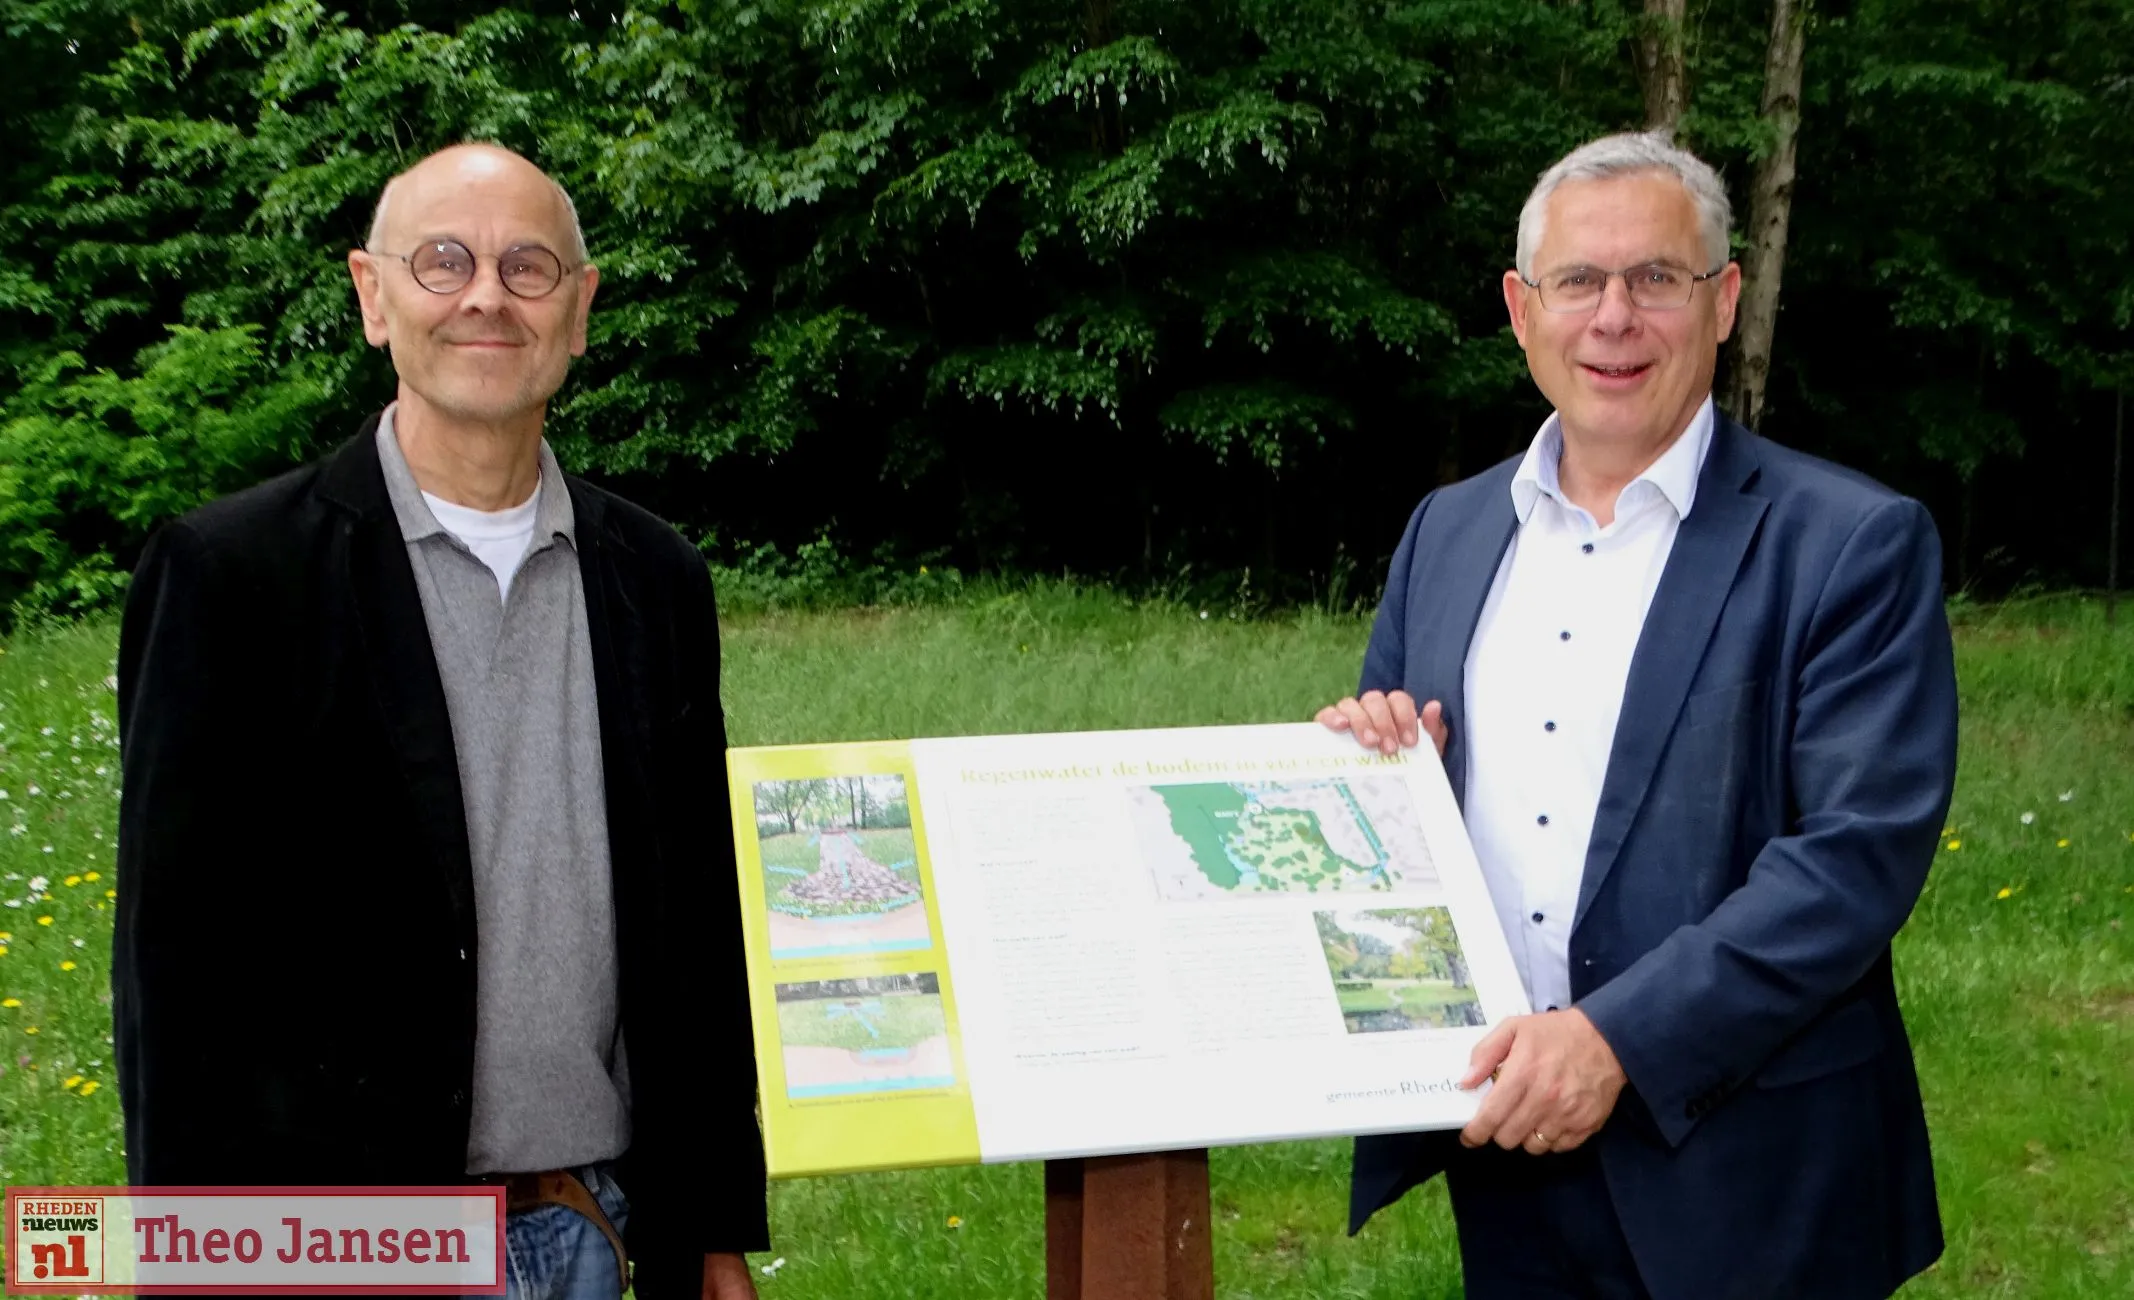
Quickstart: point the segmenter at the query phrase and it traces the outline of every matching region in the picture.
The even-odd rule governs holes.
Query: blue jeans
[[[607,1238],[595,1224],[565,1205],[542,1205],[508,1215],[505,1234],[507,1291],[505,1300],[619,1300],[622,1290],[617,1262]],[[602,1162],[572,1170],[587,1187],[619,1233],[625,1229],[629,1206],[612,1175],[612,1163]]]

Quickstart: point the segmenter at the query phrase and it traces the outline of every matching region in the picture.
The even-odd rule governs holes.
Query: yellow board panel
[[[914,769],[905,742],[734,749],[728,759],[763,1127],[770,1175],[777,1177],[977,1162],[981,1153]]]

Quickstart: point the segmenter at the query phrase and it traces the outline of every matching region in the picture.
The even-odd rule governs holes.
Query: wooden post
[[[1200,1150],[1048,1161],[1045,1168],[1047,1300],[1214,1300],[1207,1150]]]

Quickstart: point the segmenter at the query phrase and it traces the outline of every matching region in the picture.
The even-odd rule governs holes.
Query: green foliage
[[[79,355],[63,352],[36,375],[11,407],[19,413],[0,423],[0,591],[16,620],[80,613],[108,602],[125,584],[111,562],[114,551],[136,547],[160,522],[250,483],[294,460],[323,397],[323,386],[293,374],[274,375],[264,364],[255,326],[208,330],[180,325],[165,342],[140,351],[134,376],[86,370]]]
[[[866,561],[842,554],[828,536],[819,536],[787,554],[768,544],[757,545],[732,564],[713,564],[712,575],[721,611],[753,614],[774,609],[815,610],[855,606],[894,606],[953,602],[973,588],[958,570],[924,563],[903,564],[882,553]]]
[[[488,138],[529,153],[573,192],[602,272],[589,353],[550,409],[549,433],[569,467],[607,476],[736,560],[764,543],[787,555],[830,530],[847,553],[950,554],[965,569],[1171,570],[1251,563],[1288,596],[1339,549],[1375,558],[1421,489],[1495,461],[1530,435],[1541,414],[1495,289],[1520,201],[1540,168],[1576,142],[1636,123],[1640,100],[1627,51],[1639,6],[1490,0],[1224,0],[1187,8],[1141,0],[1046,6],[1019,0],[691,0],[599,12],[554,0],[490,7],[379,0],[333,8],[317,0],[0,0],[11,73],[0,93],[14,145],[0,167],[0,412],[81,431],[101,397],[63,392],[97,374],[141,374],[173,326],[253,338],[243,401],[201,390],[202,409],[281,410],[291,418],[261,470],[316,454],[390,393],[390,366],[360,341],[344,264],[384,180],[428,149]],[[2068,476],[2094,481],[2095,448],[2061,434],[2098,427],[2103,388],[2134,380],[2134,188],[2134,0],[1868,0],[1820,10],[1810,34],[1802,159],[1768,427],[1780,438],[1873,469],[1957,520],[1954,567],[2015,547],[2051,573],[2101,570],[2097,546],[2039,540]],[[1739,185],[1768,139],[1758,115],[1767,6],[1738,0],[1697,11],[1687,135]],[[41,609],[91,605],[115,591],[140,529],[72,515],[56,489],[40,525],[81,542],[9,542],[0,587]],[[131,513],[145,522],[191,498],[162,492]],[[226,483],[221,462],[178,472],[181,483]],[[1992,472],[1997,509],[1972,510],[1973,483]]]

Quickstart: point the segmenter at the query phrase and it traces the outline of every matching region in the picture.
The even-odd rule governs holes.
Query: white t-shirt
[[[421,496],[440,525],[470,550],[496,575],[501,598],[507,600],[511,581],[531,548],[541,490],[539,481],[533,494],[522,504],[499,511],[483,511],[450,502],[424,491]]]

